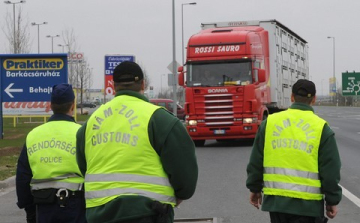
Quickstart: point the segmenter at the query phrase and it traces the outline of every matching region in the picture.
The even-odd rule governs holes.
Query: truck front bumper
[[[259,126],[255,123],[252,124],[249,124],[237,126],[225,126],[221,127],[207,126],[187,126],[187,130],[189,134],[193,140],[197,140],[218,139],[232,139],[251,138],[255,138],[256,133]]]

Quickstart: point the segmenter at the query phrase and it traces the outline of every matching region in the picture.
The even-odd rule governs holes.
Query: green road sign
[[[342,92],[343,96],[355,96],[360,95],[360,73],[356,73],[355,72],[351,73],[342,73]]]

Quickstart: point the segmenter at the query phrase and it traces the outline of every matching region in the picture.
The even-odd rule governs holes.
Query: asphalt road
[[[251,151],[252,141],[240,140],[238,141],[223,143],[218,143],[215,141],[207,141],[205,147],[197,148],[196,152],[199,166],[199,179],[197,189],[195,195],[189,200],[182,203],[179,208],[175,208],[175,218],[207,218],[214,217],[218,218],[218,222],[228,223],[250,223],[269,222],[268,213],[260,211],[251,206],[248,201],[249,193],[245,186],[246,176],[246,167]],[[339,211],[338,216],[330,223],[356,223],[360,222],[360,186],[360,167],[359,163],[360,157],[360,108],[342,107],[315,107],[315,112],[320,116],[326,120],[335,132],[342,162],[342,179],[340,183],[346,193],[344,193],[343,199],[339,206]],[[24,212],[18,209],[15,204],[16,196],[13,188],[10,188],[5,191],[0,191],[0,222],[24,222]]]

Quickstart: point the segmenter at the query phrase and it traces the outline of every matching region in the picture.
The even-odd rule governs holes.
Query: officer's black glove
[[[36,223],[36,211],[35,204],[34,206],[27,208],[25,208],[26,216],[26,222],[29,223]]]

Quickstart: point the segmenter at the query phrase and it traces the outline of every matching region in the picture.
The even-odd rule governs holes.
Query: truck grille
[[[195,104],[196,108],[196,112],[198,115],[203,114],[205,115],[204,119],[205,121],[205,125],[212,127],[221,126],[232,126],[234,123],[235,113],[240,113],[242,110],[242,98],[238,97],[234,101],[234,95],[230,94],[208,94],[204,95],[196,95],[197,102]]]

